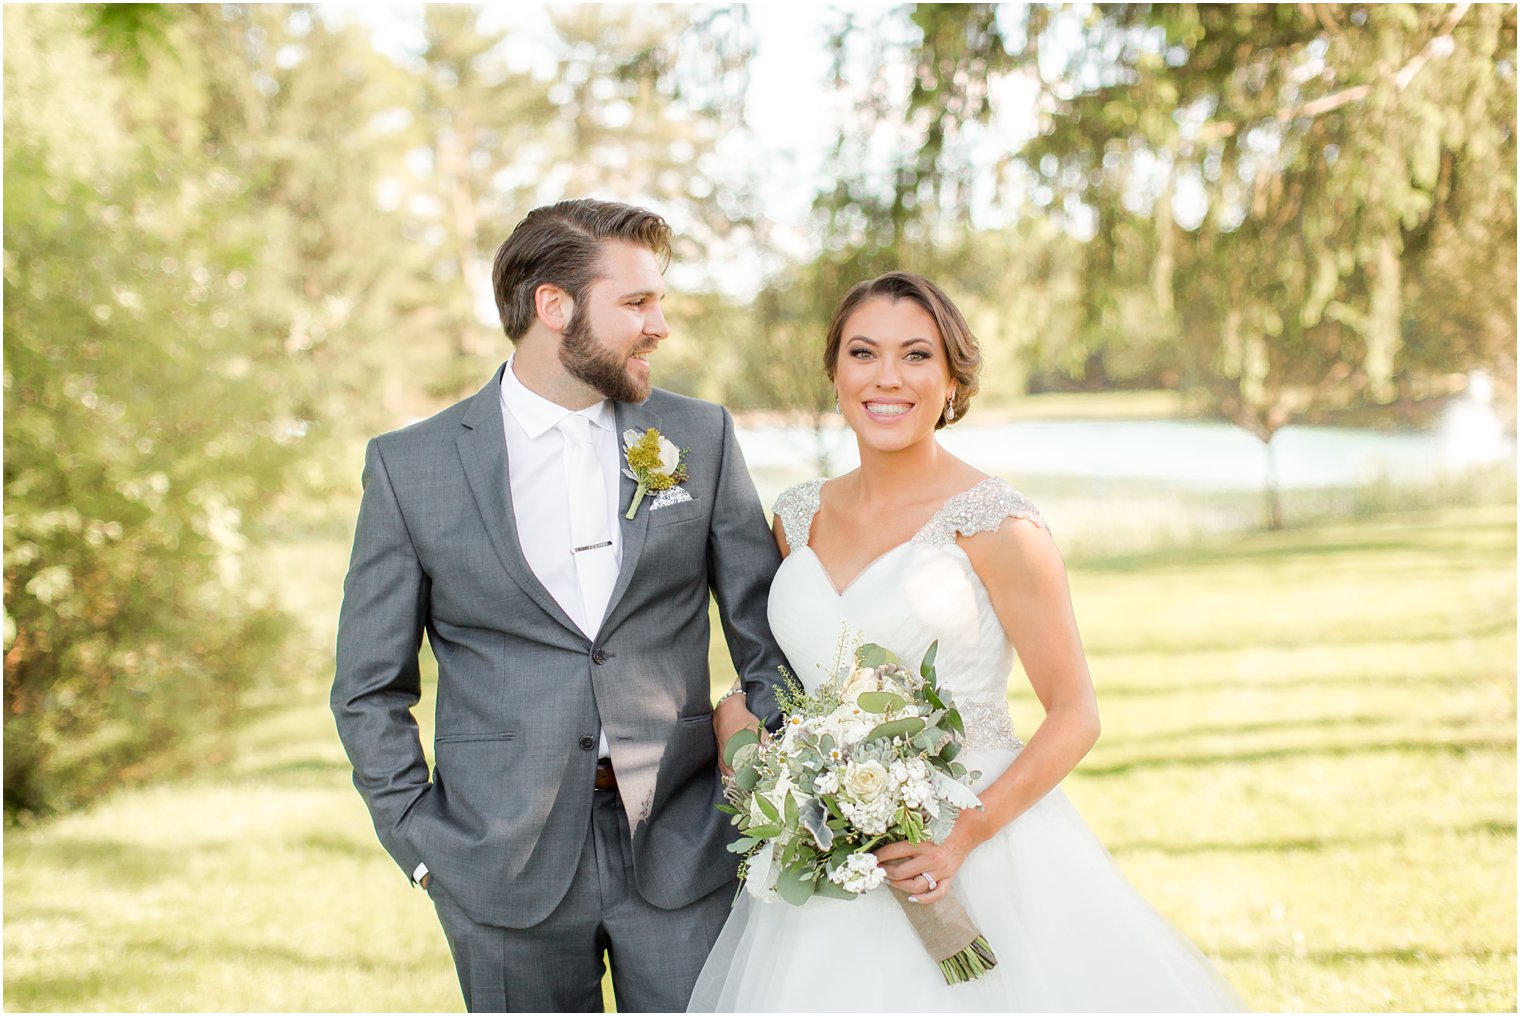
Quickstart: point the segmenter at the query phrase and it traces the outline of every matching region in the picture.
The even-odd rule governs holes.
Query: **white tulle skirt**
[[[1135,892],[1067,798],[1058,788],[972,853],[954,880],[955,891],[999,958],[998,968],[973,982],[948,986],[896,902],[884,886],[850,902],[818,897],[801,907],[740,897],[697,982],[688,1011],[833,1012],[930,1011],[1239,1011],[1242,1002],[1198,950]],[[982,786],[1002,772],[1016,755],[1014,751],[985,751],[965,761],[983,772]]]

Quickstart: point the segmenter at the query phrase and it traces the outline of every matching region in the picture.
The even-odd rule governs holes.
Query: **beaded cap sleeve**
[[[1048,531],[1048,525],[1039,511],[1030,500],[1001,478],[989,477],[971,488],[948,499],[945,504],[913,538],[915,544],[949,544],[955,542],[957,535],[970,536],[997,529],[1005,518],[1026,519]],[[814,508],[816,512],[817,495],[814,491]]]
[[[774,512],[782,520],[783,532],[790,552],[808,545],[812,520],[819,510],[821,489],[825,479],[814,479],[797,484],[785,490],[776,500]]]

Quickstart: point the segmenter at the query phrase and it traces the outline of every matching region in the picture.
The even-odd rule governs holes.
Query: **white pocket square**
[[[651,505],[649,510],[653,512],[672,505],[688,502],[693,500],[690,494],[680,486],[676,485],[658,493]]]

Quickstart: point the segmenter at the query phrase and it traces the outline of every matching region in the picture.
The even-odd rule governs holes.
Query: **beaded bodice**
[[[908,666],[916,665],[932,641],[940,642],[935,665],[941,684],[953,693],[967,727],[967,748],[1017,748],[1006,706],[1007,680],[1013,664],[1013,650],[980,579],[956,538],[996,529],[1007,518],[1021,518],[1045,528],[1045,521],[1031,502],[1001,479],[989,478],[950,498],[910,540],[890,549],[866,566],[844,590],[836,590],[809,543],[824,480],[808,481],[785,490],[775,505],[790,552],[773,581],[768,604],[772,631],[800,681],[811,689],[831,677],[839,658],[841,642],[875,642],[893,650]]]

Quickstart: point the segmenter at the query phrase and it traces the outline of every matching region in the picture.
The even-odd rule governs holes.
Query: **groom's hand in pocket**
[[[740,693],[726,698],[715,707],[713,713],[713,727],[718,750],[718,764],[723,776],[732,775],[732,770],[723,763],[723,750],[729,739],[740,730],[747,728],[760,729],[760,720],[748,710],[746,701]]]

